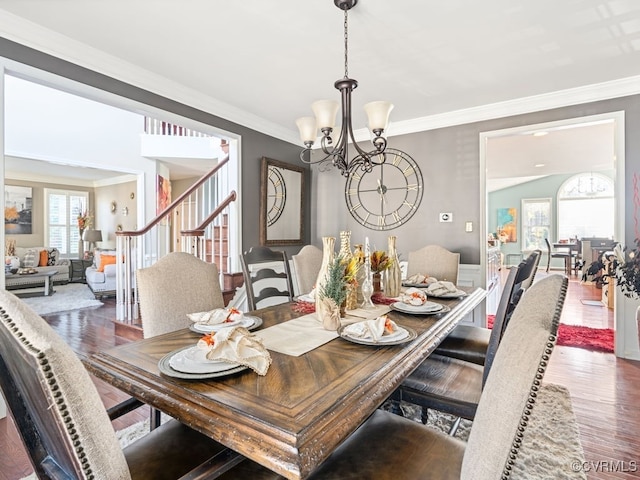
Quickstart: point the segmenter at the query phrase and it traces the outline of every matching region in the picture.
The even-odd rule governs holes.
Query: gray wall
[[[130,99],[237,134],[242,136],[242,188],[243,250],[259,243],[260,159],[265,156],[285,162],[300,165],[299,155],[301,147],[266,135],[200,110],[163,97],[142,89],[13,42],[0,37],[0,56],[89,85],[120,96]],[[308,202],[304,212],[304,243],[308,243],[310,236],[310,212]],[[295,253],[300,247],[290,247],[285,249]],[[306,172],[307,185],[310,177],[307,167]]]

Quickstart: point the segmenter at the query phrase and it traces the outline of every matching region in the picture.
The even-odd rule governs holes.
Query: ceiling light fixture
[[[368,116],[368,126],[375,136],[372,141],[374,149],[368,152],[362,149],[354,139],[351,115],[351,93],[358,85],[357,81],[348,77],[348,11],[357,4],[357,0],[334,0],[334,4],[340,9],[344,11],[344,61],[345,73],[344,78],[337,80],[334,85],[341,93],[342,109],[340,133],[335,145],[331,136],[335,123],[335,119],[339,106],[338,102],[330,100],[321,100],[313,103],[312,107],[315,117],[302,117],[296,120],[302,141],[306,147],[300,154],[301,161],[310,164],[320,164],[320,170],[328,169],[332,165],[338,168],[343,176],[348,177],[355,169],[359,168],[365,172],[371,172],[373,166],[384,163],[387,140],[382,135],[387,126],[390,113],[394,105],[385,101],[377,101],[366,104],[364,108]],[[316,140],[318,128],[322,133],[321,148],[325,156],[314,161],[311,154],[311,148]],[[358,155],[349,160],[348,155],[349,138]]]

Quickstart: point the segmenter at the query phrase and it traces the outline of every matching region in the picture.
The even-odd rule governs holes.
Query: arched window
[[[558,239],[593,237],[613,238],[614,232],[614,181],[605,175],[594,173],[583,173],[571,177],[563,183],[558,192]]]

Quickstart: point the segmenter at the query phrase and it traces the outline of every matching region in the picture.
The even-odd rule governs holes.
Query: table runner
[[[254,334],[262,339],[267,349],[291,356],[300,356],[338,337],[338,332],[324,329],[316,314],[312,313],[254,332]],[[370,309],[361,308],[348,311],[346,317],[341,320],[345,324],[375,318],[389,311],[389,307],[385,305],[378,305]]]

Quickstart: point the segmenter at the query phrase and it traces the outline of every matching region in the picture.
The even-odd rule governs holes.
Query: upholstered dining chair
[[[190,313],[208,311],[225,306],[221,290],[218,268],[214,263],[208,263],[190,254],[183,252],[173,252],[164,256],[151,266],[137,271],[137,284],[143,335],[146,338],[188,327],[192,323],[186,315]]]
[[[418,250],[408,253],[407,277],[417,274],[428,275],[442,281],[448,281],[457,284],[460,258],[460,254],[452,252],[438,245],[428,245]]]
[[[243,459],[205,436],[174,420],[170,420],[122,450],[119,445],[107,412],[93,382],[77,356],[43,319],[11,293],[0,289],[0,385],[21,438],[38,478],[73,479],[176,479],[199,467],[205,472],[226,464],[232,465]]]
[[[531,419],[539,410],[536,399],[555,343],[560,316],[566,295],[567,279],[559,275],[552,275],[535,283],[523,297],[515,311],[496,356],[479,403],[468,441],[464,442],[416,422],[379,409],[352,435],[310,476],[310,480],[330,479],[353,480],[367,479],[372,480],[493,480],[500,478],[510,478],[515,465],[526,470],[527,464],[518,463],[518,456]],[[219,478],[223,480],[246,478],[265,480],[282,478],[249,460],[245,460]]]
[[[404,401],[421,406],[423,423],[427,422],[428,409],[433,409],[454,415],[458,417],[473,420],[485,381],[491,369],[502,336],[501,332],[510,308],[510,299],[515,289],[515,283],[520,267],[510,269],[495,317],[494,324],[485,354],[484,366],[433,353],[428,357],[403,381],[401,385],[391,397],[395,407],[393,412],[400,413],[399,402]],[[454,430],[458,423],[454,423]]]
[[[492,329],[470,325],[459,324],[441,343],[433,353],[470,362],[480,365],[484,365],[487,351],[492,333]],[[541,250],[535,250],[518,265],[513,287],[510,294],[511,296],[504,312],[504,318],[502,322],[502,335],[511,315],[524,291],[531,285],[536,274],[541,254]],[[501,302],[504,298],[504,292],[508,289],[506,284],[501,297]]]
[[[560,250],[553,250],[548,238],[545,238],[545,242],[547,247],[547,261],[546,272],[549,272],[550,267],[550,263],[553,258],[559,258],[563,260],[565,273],[568,276],[570,276],[572,271],[572,264],[573,258],[576,254],[567,246],[566,250],[558,251]]]
[[[263,246],[255,246],[241,254],[241,261],[249,309],[254,310],[265,306],[278,304],[293,300],[293,286],[287,254],[283,251],[275,251]]]
[[[315,285],[321,266],[323,257],[323,253],[321,249],[313,245],[306,245],[296,254],[292,255],[292,261],[298,288],[298,294],[303,294],[311,292]]]

